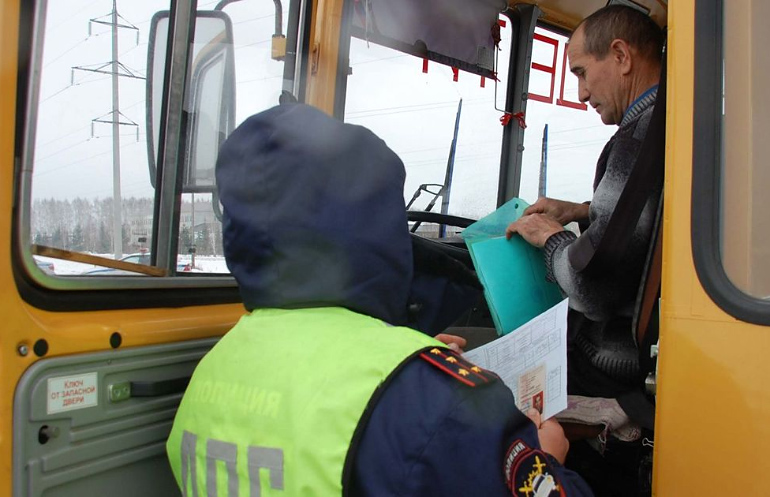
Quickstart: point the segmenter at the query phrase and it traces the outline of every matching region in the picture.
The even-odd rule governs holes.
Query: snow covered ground
[[[54,263],[54,274],[63,276],[80,275],[87,271],[102,267],[89,264],[85,264],[48,257],[34,256],[39,260]],[[225,261],[224,256],[196,256],[195,261],[195,266],[199,272],[217,274],[229,273]],[[177,262],[187,264],[191,262],[191,256],[180,256]],[[113,259],[112,254],[93,254],[102,257]]]

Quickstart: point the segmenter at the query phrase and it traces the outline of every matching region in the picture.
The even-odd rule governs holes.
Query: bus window
[[[566,57],[567,37],[539,25],[535,31],[531,71],[529,82],[523,157],[520,197],[532,204],[540,195],[575,202],[583,202],[591,199],[595,165],[603,147],[617,128],[603,124],[599,116],[591,107],[578,101],[577,78],[570,72]]]
[[[164,80],[186,62],[178,44],[167,58],[170,2],[165,0],[105,2],[38,2],[40,25],[33,61],[35,78],[30,79],[24,171],[22,188],[21,247],[32,247],[25,256],[30,275],[53,288],[120,288],[130,276],[177,276],[198,277],[228,273],[222,252],[221,210],[216,197],[213,172],[218,147],[232,129],[251,115],[277,104],[284,85],[284,51],[291,1],[249,0],[199,2],[193,41],[190,45],[185,88],[172,89],[170,94],[183,94],[182,105],[162,116]],[[156,162],[163,152],[162,122],[177,124],[186,151],[168,166],[182,177],[180,190],[156,170]],[[175,285],[155,278],[132,278],[131,287]],[[164,254],[160,271],[148,270],[151,261]],[[176,11],[181,16],[191,3],[180,2]],[[72,279],[66,286],[55,282],[55,277]]]
[[[424,68],[420,59],[356,38],[351,38],[350,57],[351,74],[348,78],[344,120],[368,127],[384,139],[404,161],[407,171],[405,198],[411,210],[425,210],[444,183],[455,123],[459,113],[457,144],[451,179],[451,191],[448,214],[472,218],[482,217],[496,208],[503,130],[500,119],[503,115],[505,89],[511,45],[511,31],[501,15],[501,36],[496,71],[501,81],[496,89],[494,81],[480,81],[480,77],[460,72],[456,79],[451,67],[430,63]],[[519,119],[512,119],[508,125],[526,126],[519,196],[532,204],[540,194],[544,133],[547,124],[545,195],[578,202],[590,199],[595,165],[601,150],[616,128],[603,125],[594,110],[578,101],[576,79],[564,63],[567,37],[538,26],[535,37],[526,114]],[[440,198],[432,210],[438,211],[442,202]]]
[[[723,64],[723,117],[722,142],[723,146],[720,230],[723,266],[728,276],[736,287],[753,297],[770,300],[770,219],[767,215],[770,203],[766,190],[770,182],[770,170],[766,165],[770,152],[770,99],[765,85],[770,81],[770,62],[763,51],[770,39],[761,22],[770,14],[770,5],[765,2],[738,1],[724,7]]]
[[[38,60],[39,85],[34,93],[36,110],[32,124],[34,141],[28,159],[31,171],[30,239],[34,244],[79,252],[99,254],[118,259],[145,249],[152,233],[154,191],[149,182],[144,124],[147,40],[149,20],[156,11],[170,8],[168,0],[151,2],[123,2],[113,17],[110,4],[98,2],[76,6],[66,2],[39,3],[41,9],[45,7],[41,54]],[[54,267],[57,275],[79,274],[94,269],[93,265],[56,261]],[[113,35],[113,20],[119,25]]]

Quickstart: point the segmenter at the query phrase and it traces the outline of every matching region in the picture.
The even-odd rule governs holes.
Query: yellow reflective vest
[[[244,316],[199,363],[179,407],[167,445],[168,456],[177,482],[186,496],[318,496],[341,495],[343,474],[350,445],[363,414],[375,391],[402,362],[428,347],[445,346],[436,340],[412,329],[391,326],[379,320],[341,308],[311,308],[294,310],[260,309]]]

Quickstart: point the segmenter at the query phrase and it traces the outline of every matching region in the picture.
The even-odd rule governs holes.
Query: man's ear
[[[615,62],[619,64],[621,72],[621,74],[626,75],[630,73],[632,68],[632,55],[630,47],[626,41],[621,39],[614,39],[610,45],[610,54]]]

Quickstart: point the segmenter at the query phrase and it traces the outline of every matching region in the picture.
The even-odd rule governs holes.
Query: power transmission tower
[[[112,110],[108,113],[92,120],[92,138],[94,134],[94,123],[112,124],[113,170],[113,248],[116,261],[123,256],[122,217],[122,206],[120,176],[120,137],[119,132],[120,126],[132,126],[136,128],[138,141],[138,125],[119,111],[119,77],[125,77],[139,79],[145,79],[118,61],[118,29],[130,29],[136,31],[138,45],[139,39],[139,29],[117,13],[117,0],[112,0],[113,8],[110,14],[89,20],[89,35],[90,37],[93,23],[111,26],[112,50],[112,61],[101,64],[97,64],[96,67],[78,66],[72,68],[72,80],[74,84],[74,74],[75,70],[107,74],[111,76],[112,84]]]

